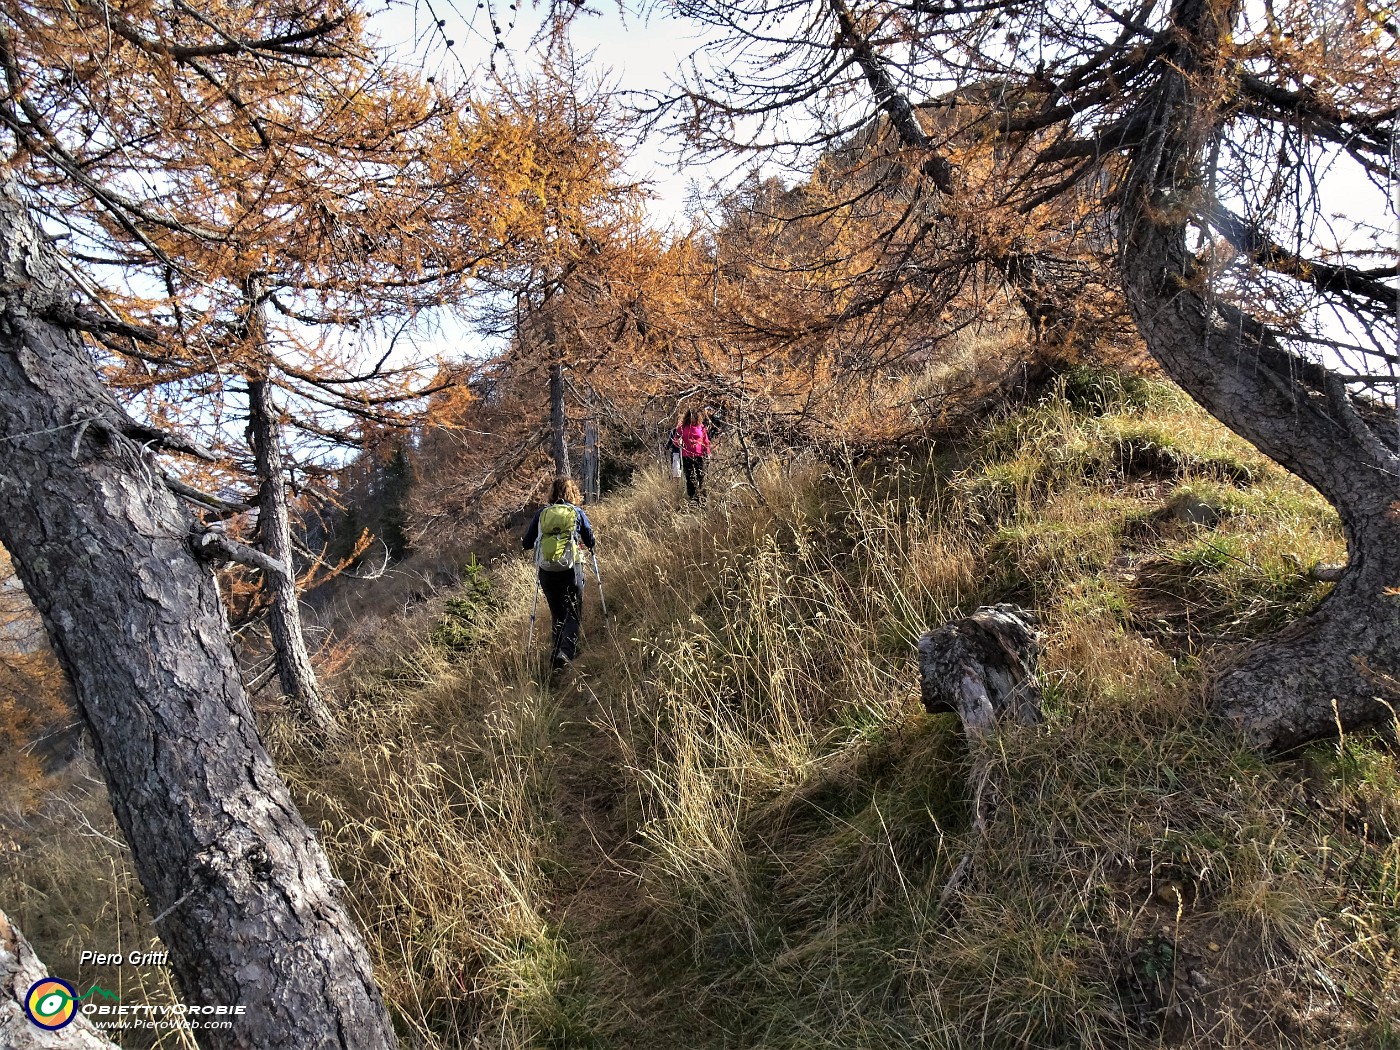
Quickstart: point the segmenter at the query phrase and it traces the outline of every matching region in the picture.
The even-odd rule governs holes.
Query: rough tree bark
[[[1400,599],[1387,591],[1400,585],[1400,457],[1367,430],[1340,379],[1286,349],[1264,323],[1214,296],[1188,248],[1188,228],[1201,214],[1204,157],[1222,118],[1212,91],[1222,64],[1231,60],[1222,52],[1240,7],[1211,0],[1181,0],[1172,13],[1182,38],[1147,103],[1148,140],[1132,151],[1120,218],[1121,264],[1129,306],[1151,352],[1176,382],[1217,419],[1317,489],[1339,512],[1350,558],[1333,591],[1312,614],[1238,655],[1216,674],[1212,687],[1217,709],[1259,747],[1278,751],[1335,732],[1337,725],[1360,728],[1390,717],[1376,674],[1400,675]]]
[[[51,974],[19,929],[4,912],[0,910],[0,1045],[10,1050],[119,1050],[109,1041],[79,1012],[64,1028],[49,1031],[32,1024],[26,1015],[24,1004],[28,989]]]
[[[556,362],[550,366],[549,377],[549,390],[551,417],[551,453],[554,463],[556,477],[572,477],[567,444],[566,425],[564,367],[562,363]]]
[[[70,299],[54,253],[11,193],[0,192],[0,415],[5,453],[0,462],[0,536],[45,624],[54,649],[69,676],[117,817],[187,1002],[203,1005],[244,1005],[232,1031],[200,1033],[208,1047],[387,1048],[397,1044],[361,939],[337,892],[325,855],[307,828],[257,736],[212,574],[192,553],[193,520],[163,483],[152,453],[128,435],[138,430],[102,384],[80,336],[50,321]]]

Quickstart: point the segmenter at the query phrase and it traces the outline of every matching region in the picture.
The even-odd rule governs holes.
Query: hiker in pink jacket
[[[685,415],[680,430],[680,435],[682,466],[687,488],[687,497],[694,502],[699,502],[703,493],[706,462],[710,452],[710,439],[699,412],[690,409]]]

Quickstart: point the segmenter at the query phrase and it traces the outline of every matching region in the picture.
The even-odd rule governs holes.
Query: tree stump
[[[118,1050],[115,1044],[102,1037],[81,1012],[69,1023],[60,1029],[48,1031],[32,1023],[26,1015],[24,1003],[29,988],[50,974],[19,929],[0,910],[0,1046],[17,1050],[49,1050],[54,1047],[69,1050]]]
[[[989,817],[992,764],[988,749],[976,743],[991,734],[1005,715],[1022,724],[1040,723],[1042,694],[1035,674],[1044,638],[1032,613],[1010,604],[979,608],[973,615],[944,625],[925,634],[919,641],[922,704],[929,713],[954,713],[959,716],[973,753],[970,777],[974,839],[946,881],[937,906],[941,912],[970,875],[978,846],[984,841]]]
[[[919,641],[922,704],[929,713],[958,713],[968,738],[985,735],[1007,713],[1019,724],[1040,723],[1042,696],[1036,676],[1037,663],[1043,647],[1043,636],[1032,613],[1010,604],[979,608],[973,615],[944,625],[925,634]]]

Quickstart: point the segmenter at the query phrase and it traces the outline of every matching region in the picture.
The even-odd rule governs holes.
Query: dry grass
[[[1400,928],[1400,765],[1376,739],[1354,738],[1285,763],[1265,763],[1207,720],[1198,671],[1215,646],[1256,636],[1318,600],[1306,567],[1341,556],[1328,508],[1164,387],[1082,374],[1040,405],[997,422],[962,449],[860,465],[761,467],[757,489],[719,477],[708,511],[686,509],[669,479],[650,474],[594,511],[611,617],[604,622],[591,587],[579,676],[554,689],[542,681],[541,652],[523,652],[533,579],[521,558],[494,562],[486,584],[405,613],[337,682],[353,742],[335,755],[307,755],[286,725],[268,729],[276,755],[349,888],[407,1045],[426,1047],[1140,1047],[1396,1047],[1400,988],[1395,939]],[[965,781],[973,759],[950,718],[919,711],[912,643],[927,626],[1004,598],[1033,603],[1046,629],[1047,724],[982,743],[993,777],[989,834],[973,836]],[[40,889],[29,867],[6,891],[32,905]],[[950,871],[970,851],[971,875],[955,894],[943,893]],[[95,862],[70,844],[56,867],[90,871]],[[1207,505],[1204,523],[1178,511]]]
[[[127,953],[160,951],[127,848],[115,824],[102,782],[96,777],[88,759],[80,757],[50,779],[39,801],[21,813],[7,813],[0,825],[0,904],[20,927],[50,971],[70,981],[82,996],[96,985],[127,1003],[172,1004],[182,1001],[167,970],[154,967],[80,965],[81,952]],[[195,1045],[189,1032],[132,1032],[125,1047],[193,1050]]]

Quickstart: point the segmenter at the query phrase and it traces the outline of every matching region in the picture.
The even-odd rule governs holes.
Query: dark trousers
[[[682,457],[683,472],[686,481],[687,497],[693,501],[698,501],[702,495],[705,479],[705,467],[706,461],[704,457]]]
[[[552,662],[557,666],[572,660],[576,654],[582,604],[582,586],[574,570],[560,571],[539,571],[538,578],[550,610],[553,623],[552,648]]]

